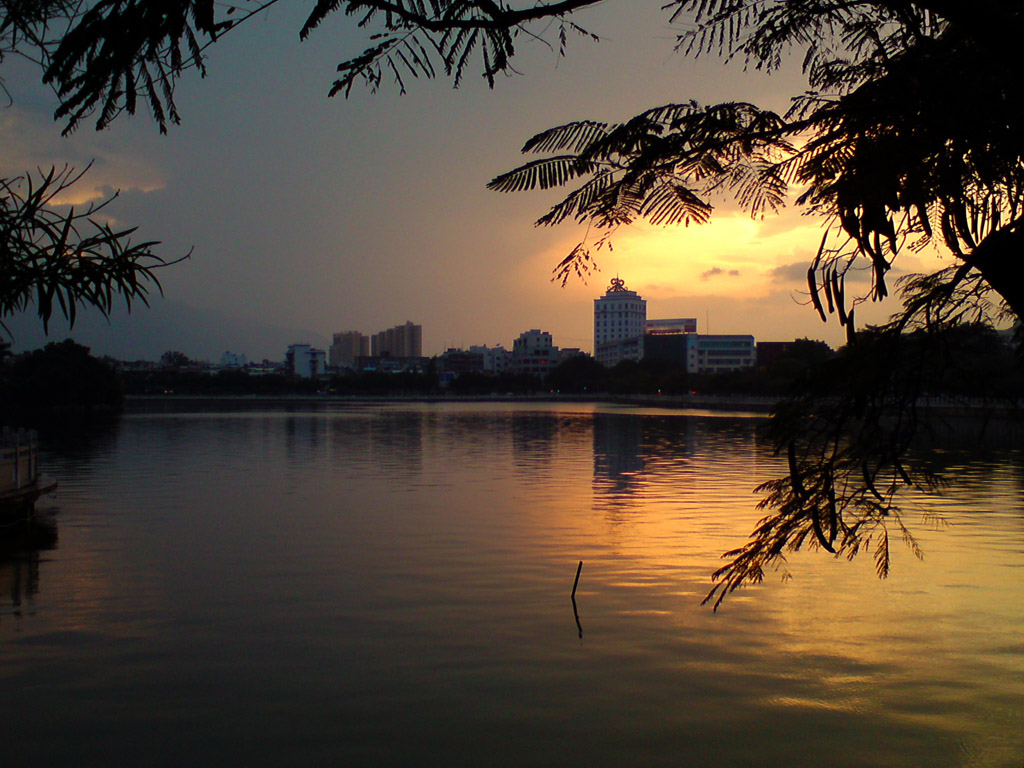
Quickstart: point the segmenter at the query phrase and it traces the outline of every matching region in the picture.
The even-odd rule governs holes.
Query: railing
[[[35,431],[11,430],[5,427],[0,434],[0,493],[15,491],[31,485],[36,482],[38,474],[38,461]]]

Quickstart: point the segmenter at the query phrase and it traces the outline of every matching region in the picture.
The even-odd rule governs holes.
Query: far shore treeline
[[[822,342],[799,339],[770,364],[726,373],[700,375],[688,373],[681,365],[657,360],[624,361],[609,370],[585,354],[569,359],[553,368],[545,377],[508,373],[495,375],[473,372],[444,376],[442,360],[434,357],[421,372],[346,371],[311,380],[277,373],[253,375],[242,369],[198,370],[179,352],[164,354],[162,365],[135,370],[112,359],[94,357],[88,348],[69,339],[47,344],[44,348],[13,356],[4,349],[0,366],[0,423],[10,427],[30,427],[53,420],[116,415],[127,397],[142,396],[365,396],[437,397],[496,395],[572,395],[586,397],[643,395],[738,395],[772,397],[787,395],[796,385],[816,378],[818,386],[829,387],[829,369],[847,370],[858,345],[849,345],[835,352]],[[943,352],[943,375],[926,386],[928,395],[1016,400],[1024,393],[1024,360],[987,325],[954,328]],[[904,337],[908,354],[913,354],[915,339],[912,333]]]

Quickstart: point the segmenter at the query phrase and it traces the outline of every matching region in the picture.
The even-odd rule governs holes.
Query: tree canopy
[[[8,316],[34,308],[45,330],[55,312],[61,313],[73,326],[79,306],[92,306],[108,316],[119,298],[130,308],[134,301],[146,302],[150,290],[160,290],[156,270],[169,263],[153,252],[154,241],[132,242],[135,228],[112,228],[103,210],[113,198],[79,207],[62,208],[54,202],[90,169],[58,168],[30,170],[14,176],[0,178],[0,329]],[[45,66],[54,47],[64,38],[53,27],[64,30],[78,17],[79,4],[62,0],[31,2],[5,2],[0,5],[0,65],[9,56],[24,56]]]
[[[537,222],[546,225],[573,220],[594,226],[597,240],[580,242],[554,270],[560,280],[589,269],[593,253],[618,227],[642,218],[658,224],[703,223],[724,194],[758,217],[791,202],[826,221],[825,231],[807,271],[807,303],[824,319],[832,317],[847,328],[850,346],[773,417],[778,450],[789,459],[789,474],[764,486],[767,515],[746,548],[733,553],[710,597],[716,605],[729,590],[762,577],[764,569],[805,543],[848,555],[873,545],[880,573],[888,564],[888,524],[898,520],[897,490],[903,485],[930,488],[935,480],[907,457],[917,425],[916,399],[930,377],[947,377],[935,364],[954,365],[957,327],[1022,315],[1024,291],[1016,263],[1024,247],[1024,80],[1016,47],[1024,31],[1024,7],[992,0],[665,0],[666,17],[685,28],[677,44],[682,54],[739,59],[754,69],[776,70],[790,54],[800,57],[807,83],[783,115],[750,103],[701,104],[681,98],[614,124],[583,119],[552,128],[528,139],[522,151],[540,156],[492,180],[489,187],[504,192],[572,186],[567,195]],[[68,132],[95,115],[97,129],[145,104],[162,130],[179,120],[173,93],[178,78],[191,67],[204,72],[204,49],[277,1],[220,5],[208,0],[101,0],[88,4],[43,1],[2,4],[0,55],[31,50],[62,103],[56,113]],[[402,91],[413,78],[447,76],[456,85],[474,68],[492,86],[500,74],[512,73],[519,42],[542,38],[564,55],[570,35],[591,35],[575,19],[600,0],[559,0],[517,3],[500,0],[315,0],[298,36],[313,35],[331,15],[344,15],[366,31],[368,47],[340,63],[330,94],[347,94],[360,82],[375,91],[389,79]],[[890,294],[890,272],[901,254],[930,246],[945,249],[949,266],[901,282],[903,308],[883,328],[857,333],[856,308]],[[108,275],[82,288],[51,291],[65,313],[69,300],[108,301],[113,293],[135,298],[152,273],[138,267],[146,247],[131,250],[116,253],[139,282],[119,282]],[[856,294],[846,279],[863,270],[871,274],[870,290]],[[27,293],[19,288],[2,308],[25,305]],[[107,245],[124,243],[128,233],[106,232]],[[66,259],[61,235],[58,248],[44,263]],[[12,199],[5,214],[10,220],[25,204]]]

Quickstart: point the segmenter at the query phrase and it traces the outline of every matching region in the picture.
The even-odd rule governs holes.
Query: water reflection
[[[560,430],[560,424],[556,414],[518,414],[510,421],[513,453],[516,469],[522,473],[543,472],[549,468],[554,454],[555,446]]]
[[[22,617],[24,605],[32,606],[33,598],[39,593],[40,571],[40,553],[55,549],[58,541],[57,525],[50,512],[39,510],[29,520],[0,526],[0,624],[8,612],[15,617]]]
[[[621,414],[599,414],[593,418],[593,468],[595,489],[600,492],[624,496],[632,490],[645,468],[644,421]]]
[[[959,481],[943,498],[917,503],[907,519],[943,513],[951,525],[920,530],[926,559],[899,554],[892,579],[877,581],[869,560],[852,564],[812,552],[791,557],[793,579],[739,592],[718,615],[698,607],[722,551],[742,544],[758,516],[751,488],[782,468],[756,434],[757,419],[592,406],[313,404],[298,407],[204,408],[128,414],[112,441],[98,443],[88,467],[61,478],[61,546],[0,561],[0,677],[19,697],[0,697],[0,721],[20,736],[5,747],[5,765],[410,765],[429,760],[451,766],[558,764],[817,767],[914,765],[1009,766],[1024,752],[1024,523],[1020,457],[974,462],[968,454],[942,456]],[[9,621],[15,603],[32,621]]]

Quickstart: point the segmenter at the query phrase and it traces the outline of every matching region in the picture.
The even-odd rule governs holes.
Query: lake
[[[625,766],[1024,766],[1024,462],[1018,452],[946,452],[940,457],[957,481],[942,497],[912,502],[906,517],[925,552],[922,561],[897,545],[890,579],[879,581],[869,556],[848,563],[819,551],[791,556],[786,581],[778,573],[729,597],[717,614],[700,604],[723,552],[742,545],[759,517],[754,486],[786,470],[758,435],[761,416],[579,404],[497,403],[275,403],[199,402],[133,403],[116,425],[44,445],[44,470],[61,484],[39,507],[55,528],[52,540],[7,543],[0,553],[0,714],[3,766]],[[574,613],[570,595],[579,561],[583,562]]]

